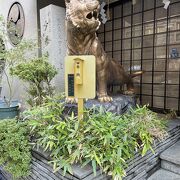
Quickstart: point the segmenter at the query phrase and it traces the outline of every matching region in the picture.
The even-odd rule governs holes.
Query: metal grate
[[[180,39],[180,0],[172,0],[168,10],[163,9],[162,1],[150,0],[138,0],[135,5],[130,1],[125,0],[116,2],[110,5],[110,10],[111,18],[106,24],[101,26],[98,35],[108,55],[123,65],[126,70],[130,73],[136,69],[143,70],[146,72],[140,77],[135,79],[135,83],[141,104],[149,104],[151,109],[164,112],[170,110],[175,110],[180,114]]]

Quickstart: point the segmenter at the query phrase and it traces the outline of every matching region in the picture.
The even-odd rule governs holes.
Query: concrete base
[[[180,141],[178,141],[178,142],[169,148],[160,155],[160,158],[163,160],[165,160],[175,164],[180,165]]]
[[[161,163],[161,167],[164,169],[165,169],[174,173],[176,173],[180,175],[180,141],[178,141],[178,142],[165,151],[160,155],[161,160],[162,159]]]
[[[162,169],[159,170],[155,173],[149,178],[146,180],[180,180],[180,175],[178,175],[169,171]]]

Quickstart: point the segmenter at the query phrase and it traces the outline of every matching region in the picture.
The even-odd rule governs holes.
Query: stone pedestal
[[[66,55],[66,41],[65,36],[66,38],[65,27],[65,8],[53,5],[50,5],[40,10],[41,33],[42,43],[42,50],[43,54],[48,53],[49,57],[49,61],[56,67],[58,71],[58,75],[54,78],[53,83],[53,84],[56,88],[57,93],[58,92],[64,92],[65,83],[64,76],[64,59]]]
[[[114,96],[112,102],[104,102],[102,103],[97,100],[98,99],[88,100],[87,103],[86,101],[84,105],[86,109],[90,109],[94,107],[97,108],[102,107],[107,111],[114,113],[117,113],[115,114],[120,115],[129,112],[132,107],[133,109],[136,105],[136,97],[134,96],[118,95],[120,96]],[[69,114],[70,115],[73,111],[77,116],[77,104],[66,104],[65,107],[65,113]]]

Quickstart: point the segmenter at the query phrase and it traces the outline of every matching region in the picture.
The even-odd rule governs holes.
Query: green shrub
[[[27,123],[23,122],[17,122],[17,120],[13,119],[11,120],[4,120],[0,121],[0,165],[2,165],[5,170],[12,174],[13,177],[16,178],[28,175],[30,166],[31,157],[29,141],[28,136],[29,132],[27,127]]]
[[[30,96],[28,100],[27,101],[29,105],[34,106],[41,105],[43,102],[46,96],[52,96],[54,91],[54,89],[51,85],[51,82],[52,80],[58,72],[57,71],[55,67],[48,62],[48,57],[44,55],[45,56],[39,57],[35,57],[31,59],[27,62],[22,62],[18,64],[10,69],[11,75],[15,75],[16,76],[20,79],[29,84],[28,88],[27,89],[28,95]]]
[[[71,165],[75,163],[80,162],[84,166],[87,164],[91,163],[95,174],[97,166],[101,168],[103,172],[113,176],[114,179],[118,180],[125,176],[125,168],[127,167],[126,160],[133,157],[135,151],[139,150],[143,156],[149,150],[153,151],[152,147],[153,139],[156,138],[162,138],[165,136],[164,123],[158,119],[157,115],[149,110],[145,106],[131,111],[132,113],[121,116],[117,116],[109,112],[105,112],[101,109],[98,113],[87,112],[83,121],[79,121],[73,116],[62,119],[61,115],[63,108],[63,104],[53,101],[38,110],[29,111],[29,115],[33,113],[30,123],[32,131],[36,134],[36,144],[41,146],[46,150],[51,150],[51,156],[55,171],[61,168],[64,168],[64,173],[68,172],[72,173]],[[39,117],[40,112],[43,112],[41,117]]]

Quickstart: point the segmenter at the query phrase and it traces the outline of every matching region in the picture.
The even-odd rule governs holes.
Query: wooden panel
[[[117,51],[113,53],[115,61],[116,60],[117,61],[121,61],[121,52],[119,51]]]
[[[105,32],[105,40],[108,41],[112,41],[112,31],[108,32]]]
[[[164,59],[155,59],[154,64],[154,71],[165,71],[165,66],[166,60]]]
[[[178,98],[179,96],[179,85],[167,85],[166,89],[167,87],[166,92],[167,90],[166,95],[170,97],[174,97]]]
[[[155,37],[155,46],[159,46],[167,44],[166,43],[166,33],[162,34],[157,34]],[[165,55],[167,54],[165,53],[164,53]],[[158,31],[160,31],[159,29]]]
[[[128,72],[128,70],[130,66],[130,61],[123,61],[122,64],[126,72],[127,70]]]
[[[141,49],[137,49],[132,51],[132,56],[134,60],[140,60],[141,58]]]
[[[167,75],[167,83],[170,84],[179,84],[179,72],[168,72]]]
[[[145,105],[149,105],[147,104],[151,105],[151,97],[149,96],[142,96],[142,104]]]
[[[147,22],[155,20],[154,19],[154,10],[150,10],[145,12],[144,13],[144,22]],[[144,3],[144,4],[148,4],[146,3],[148,2]],[[149,0],[151,1],[153,0]]]
[[[123,27],[130,27],[131,25],[131,16],[126,16],[128,17],[124,17],[123,20]]]
[[[122,52],[122,57],[124,61],[126,60],[130,60],[130,50],[127,50]]]
[[[148,35],[153,34],[153,29],[154,23],[152,22],[148,23],[147,22],[144,26],[144,35]]]
[[[154,72],[154,83],[160,83],[164,84],[165,82],[165,72]]]
[[[130,49],[131,47],[131,39],[127,39],[123,40],[123,49]]]
[[[144,10],[150,9],[154,7],[154,0],[146,0],[146,2],[144,4]]]
[[[131,7],[131,1],[124,3],[123,6],[123,15],[125,16],[131,14],[131,9],[132,5]]]
[[[138,14],[133,15],[133,25],[141,24],[142,18],[142,13],[138,13]]]
[[[112,21],[107,21],[105,25],[105,30],[107,31],[111,31],[112,29]],[[107,33],[107,32],[106,31],[106,33]]]
[[[153,35],[148,35],[150,36],[144,36],[143,39],[143,47],[148,47],[153,46]]]
[[[177,4],[173,4],[170,6],[169,13],[170,11],[170,16],[179,15],[180,13],[180,3],[175,3]]]
[[[119,41],[115,41],[113,42],[114,48],[115,51],[120,50],[121,50],[121,40],[117,40]]]
[[[178,59],[173,59],[175,60],[172,59],[168,60],[168,71],[179,71],[180,69],[180,58]]]
[[[156,47],[155,50],[155,58],[166,58],[166,47]]]
[[[180,30],[180,18],[178,17],[173,18],[169,19],[169,30],[171,31],[176,30]]]
[[[112,42],[106,42],[105,51],[112,51]]]
[[[153,106],[157,108],[164,108],[164,97],[153,97]]]
[[[120,13],[122,8],[121,5],[119,5],[115,7],[114,10],[114,18],[116,18],[121,17],[121,13]]]
[[[167,108],[168,109],[178,110],[178,99],[171,98],[167,98],[166,102]]]
[[[138,3],[135,3],[133,6],[133,11],[134,13],[142,11],[142,0],[138,0]]]
[[[133,27],[133,29],[132,36],[134,37],[143,35],[142,34],[142,25],[140,25]]]
[[[153,48],[144,48],[143,51],[143,59],[152,59],[153,57]]]
[[[114,40],[121,39],[121,30],[114,30]]]
[[[152,95],[150,94],[152,94],[152,90],[150,89],[152,89],[152,85],[148,84],[142,84],[142,94]]]
[[[143,60],[143,64],[142,68],[145,72],[146,74],[146,71],[152,71],[152,62],[154,61],[150,60],[145,60],[144,62]]]
[[[164,86],[165,88],[164,84],[160,85],[154,85],[153,89],[154,93],[153,91],[154,95],[155,96],[164,96],[164,88],[165,90]]]
[[[124,28],[123,31],[123,38],[130,38],[131,36],[131,27],[127,27],[129,28]]]
[[[152,72],[147,72],[143,74],[142,78],[142,82],[145,83],[152,83]]]
[[[167,16],[167,10],[162,9],[162,7],[158,8],[156,10],[156,18],[157,20],[161,19],[165,19]]]
[[[134,48],[141,48],[141,37],[137,37],[139,38],[134,38],[132,39],[133,47]]]

